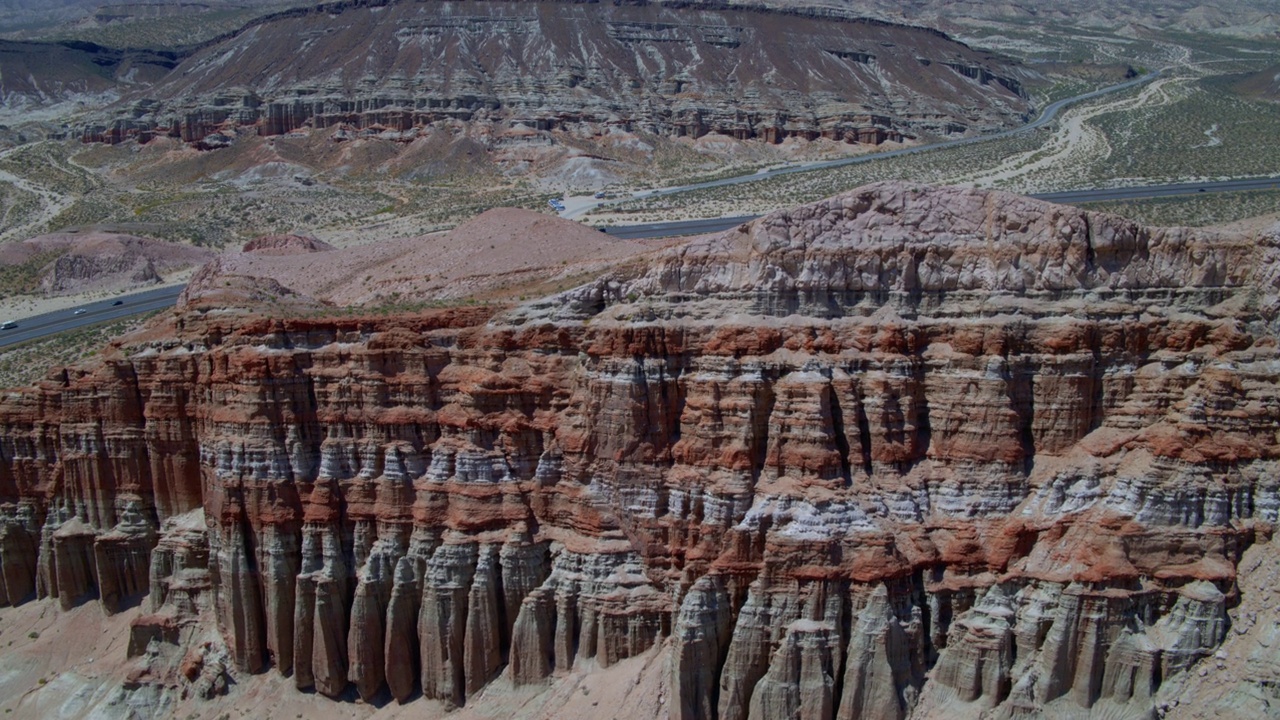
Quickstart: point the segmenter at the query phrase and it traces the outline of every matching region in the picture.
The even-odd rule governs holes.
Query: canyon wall
[[[882,184],[765,218],[670,251],[652,265],[512,308],[462,308],[389,316],[282,319],[188,299],[165,336],[0,397],[0,602],[56,597],[66,607],[96,596],[107,613],[144,602],[134,640],[169,644],[206,609],[217,619],[229,673],[282,672],[304,690],[410,702],[419,694],[457,708],[496,678],[534,685],[587,660],[607,666],[656,648],[669,658],[670,717],[745,719],[1065,716],[1152,717],[1167,692],[1225,642],[1241,595],[1241,557],[1269,538],[1280,511],[1276,237],[1142,228],[1124,220],[990,192]],[[1232,687],[1274,698],[1274,664],[1263,661]],[[218,686],[192,668],[203,693]]]
[[[875,144],[929,135],[981,132],[1016,124],[1031,111],[1022,84],[1039,76],[1007,58],[976,50],[935,30],[834,15],[818,9],[772,9],[716,3],[601,3],[478,1],[347,0],[279,12],[192,52],[169,75],[131,93],[81,129],[84,141],[117,142],[168,135],[212,148],[228,141],[220,131],[242,129],[273,137],[302,129],[327,129],[335,139],[365,136],[411,141],[434,127],[456,134],[465,123],[489,127],[507,143],[526,132],[561,130],[591,137],[629,131],[671,137],[721,134],[776,143],[793,136]]]

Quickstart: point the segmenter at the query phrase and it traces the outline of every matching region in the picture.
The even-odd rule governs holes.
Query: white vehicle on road
[[[0,324],[0,330],[6,330],[18,328],[16,322],[10,321],[6,321]]]

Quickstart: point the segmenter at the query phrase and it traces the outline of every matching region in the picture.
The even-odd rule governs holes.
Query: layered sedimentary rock
[[[620,272],[559,295],[512,308],[474,307],[391,316],[277,319],[188,300],[168,339],[6,393],[0,408],[0,566],[9,603],[44,594],[72,604],[98,593],[108,610],[146,592],[153,603],[211,608],[235,671],[291,673],[295,685],[330,695],[425,697],[460,707],[496,677],[531,685],[586,662],[606,666],[653,650],[670,653],[668,709],[679,718],[1013,716],[1029,714],[1149,716],[1231,635],[1234,609],[1250,591],[1240,559],[1269,537],[1280,510],[1276,236],[1147,229],[1116,218],[994,193],[882,184],[762,219],[670,251],[645,271]],[[172,623],[158,620],[136,633],[161,643]],[[1249,677],[1265,693],[1270,671],[1263,658]]]
[[[1008,59],[977,51],[934,30],[840,16],[829,10],[743,7],[721,4],[507,2],[345,0],[279,12],[192,53],[169,76],[119,102],[100,122],[83,128],[84,140],[112,142],[166,134],[205,147],[223,146],[239,127],[272,137],[302,129],[327,129],[333,138],[377,137],[410,141],[438,127],[456,131],[461,123],[476,123],[518,133],[564,130],[595,137],[617,131],[698,137],[711,132],[778,143],[791,136],[877,144],[906,137],[983,131],[1017,122],[1030,110],[1021,83],[1036,76]]]

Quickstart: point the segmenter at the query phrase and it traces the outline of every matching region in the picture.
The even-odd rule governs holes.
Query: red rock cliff
[[[612,276],[555,297],[504,310],[453,310],[399,317],[293,320],[188,308],[174,339],[6,394],[0,407],[0,600],[56,596],[67,606],[97,594],[108,613],[148,591],[151,610],[180,618],[201,602],[211,604],[233,665],[242,672],[279,671],[324,694],[435,698],[458,707],[500,673],[533,684],[588,657],[605,666],[665,643],[670,656],[671,714],[684,718],[865,718],[1057,711],[1149,715],[1162,689],[1226,638],[1242,553],[1270,533],[1279,512],[1276,239],[1142,228],[1122,220],[995,193],[882,184],[763,219],[673,252],[640,276]]]

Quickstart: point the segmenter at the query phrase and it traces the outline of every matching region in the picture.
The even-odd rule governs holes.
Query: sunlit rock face
[[[984,132],[1022,122],[1033,109],[1023,85],[1042,76],[1008,58],[973,48],[933,29],[848,16],[857,11],[732,5],[721,3],[584,3],[490,0],[348,0],[275,12],[182,57],[176,67],[98,113],[79,130],[86,141],[116,142],[170,135],[209,150],[228,146],[234,129],[270,136],[316,131],[340,141],[374,137],[401,142],[471,129],[470,138],[493,149],[521,146],[533,149],[552,141],[552,130],[583,137],[719,137],[775,143],[791,138],[871,144],[928,136]]]
[[[682,718],[854,718],[1063,716],[1146,717],[1230,636],[1251,546],[1268,541],[1279,511],[1276,237],[1146,229],[1122,220],[997,193],[881,183],[669,250],[651,265],[519,306],[338,319],[280,319],[189,304],[173,337],[6,393],[0,406],[0,600],[13,605],[48,595],[69,606],[97,596],[106,612],[145,602],[139,642],[206,617],[216,620],[230,673],[286,672],[300,689],[462,706],[495,679],[535,685],[588,660],[605,667],[651,650],[669,654],[667,711]],[[1259,661],[1233,682],[1267,692],[1275,664]],[[1239,632],[1271,632],[1253,621]]]

